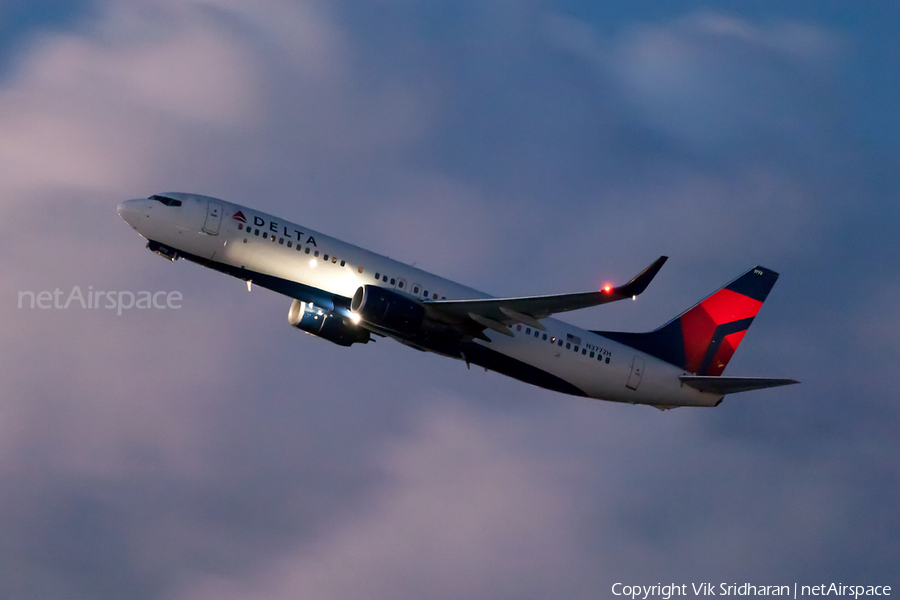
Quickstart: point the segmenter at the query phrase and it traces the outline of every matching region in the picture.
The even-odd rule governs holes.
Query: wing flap
[[[721,394],[736,393],[800,383],[798,381],[790,379],[747,377],[696,376],[683,375],[678,378],[685,384],[700,391]]]

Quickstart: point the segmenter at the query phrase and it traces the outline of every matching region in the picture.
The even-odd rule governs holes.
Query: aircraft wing
[[[457,322],[461,321],[476,325],[478,331],[488,328],[507,335],[512,335],[507,326],[514,323],[523,323],[540,330],[546,330],[539,320],[556,313],[565,312],[595,306],[636,296],[643,292],[667,260],[667,256],[662,256],[623,286],[606,286],[603,290],[578,293],[528,297],[429,301],[425,303],[428,308]]]

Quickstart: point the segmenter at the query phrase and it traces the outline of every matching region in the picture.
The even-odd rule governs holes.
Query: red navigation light
[[[602,291],[606,293],[610,293],[612,289],[612,286],[608,284],[607,284],[603,287]]]

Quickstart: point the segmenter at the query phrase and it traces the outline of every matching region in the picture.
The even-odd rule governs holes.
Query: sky
[[[0,2],[0,294],[0,596],[21,599],[449,599],[610,598],[612,584],[701,583],[900,585],[900,409],[898,403],[900,344],[900,175],[900,42],[894,32],[900,9],[888,2],[450,2],[446,3],[193,0]],[[114,211],[118,201],[168,191],[204,193],[280,216],[498,296],[574,292],[627,279],[662,253],[672,258],[639,300],[571,313],[564,320],[593,330],[653,330],[755,264],[782,275],[725,374],[797,378],[801,385],[728,397],[718,408],[661,411],[560,395],[387,341],[344,349],[288,327],[288,299],[183,261],[171,263],[154,255]],[[19,293],[72,290],[179,291],[180,310],[19,309]]]

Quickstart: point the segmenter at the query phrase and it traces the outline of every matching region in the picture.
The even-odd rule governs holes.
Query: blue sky
[[[35,34],[58,28],[71,27],[90,14],[91,3],[86,1],[34,0],[7,0],[0,5],[0,56],[2,56],[2,66],[7,67],[17,56],[21,46],[31,40]]]
[[[0,353],[0,588],[17,598],[593,598],[609,598],[612,583],[729,581],[771,584],[863,583],[896,586],[900,493],[897,401],[900,316],[898,136],[897,9],[890,3],[452,3],[439,8],[402,1],[360,4],[273,0],[248,6],[232,0],[93,1],[0,4],[0,249],[5,259],[0,308],[5,344]],[[193,265],[159,260],[114,212],[117,201],[169,190],[202,192],[271,212],[497,295],[578,291],[628,277],[662,253],[672,258],[639,302],[581,311],[566,319],[591,329],[653,329],[756,263],[782,275],[726,373],[796,378],[803,385],[728,398],[718,409],[661,411],[565,397],[384,341],[346,350],[297,332],[285,323],[289,300]],[[179,311],[24,310],[16,307],[17,293],[76,286],[107,290],[178,290],[185,298]]]

